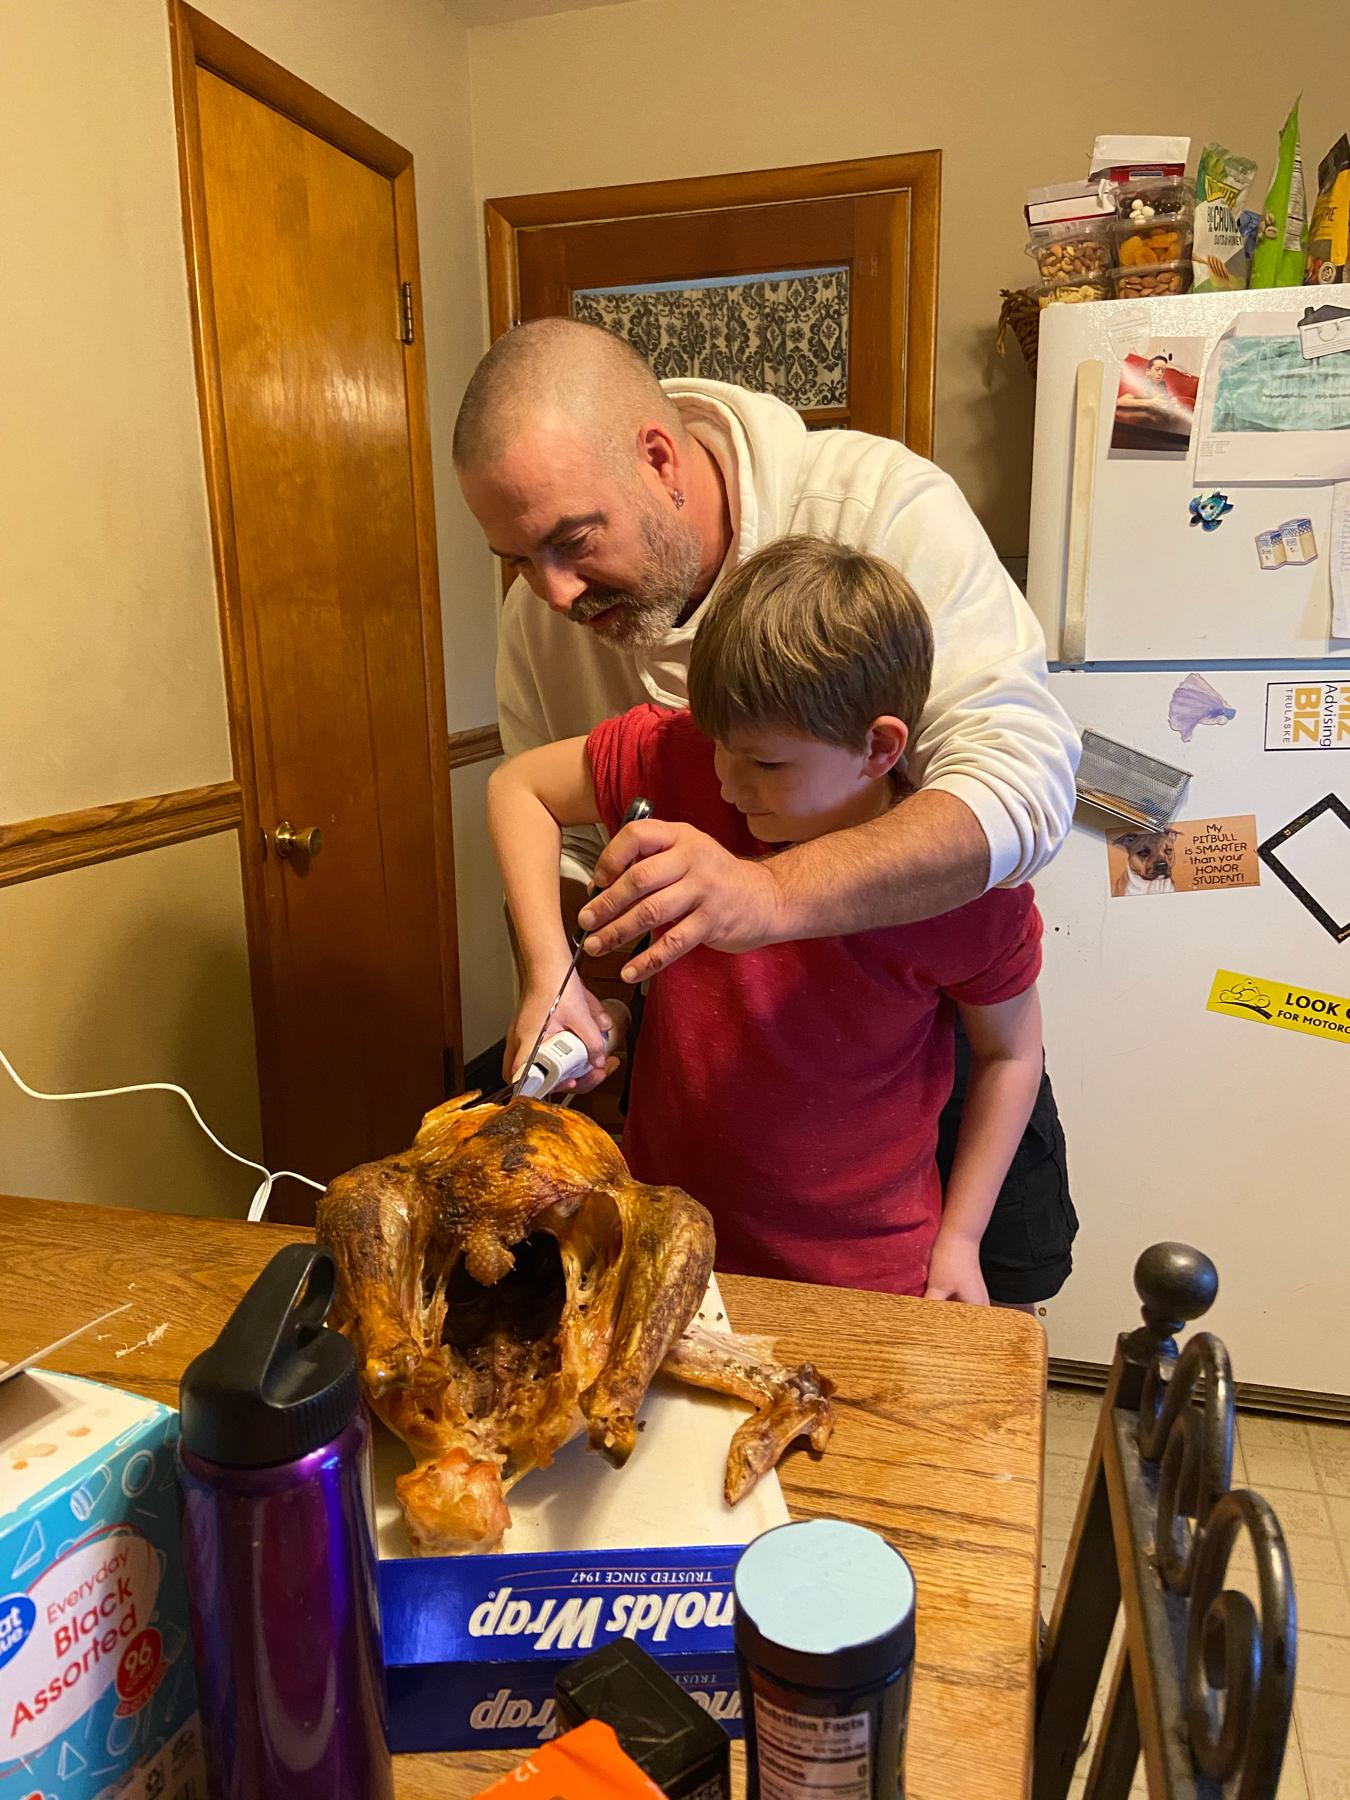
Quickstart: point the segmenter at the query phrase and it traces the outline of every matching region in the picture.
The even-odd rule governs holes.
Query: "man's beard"
[[[654,506],[644,510],[639,524],[645,552],[641,574],[634,589],[591,587],[570,605],[567,617],[582,625],[608,611],[610,615],[597,631],[607,642],[623,648],[652,648],[662,643],[687,607],[698,579],[700,557],[697,535],[692,526],[668,517]]]

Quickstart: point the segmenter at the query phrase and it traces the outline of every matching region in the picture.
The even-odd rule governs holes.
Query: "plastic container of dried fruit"
[[[1053,304],[1086,302],[1110,297],[1109,283],[1103,275],[1035,284],[1032,290],[1041,309]]]
[[[1064,221],[1031,228],[1027,251],[1036,261],[1041,277],[1045,282],[1098,275],[1114,261],[1110,231],[1111,220],[1103,219]]]
[[[1143,298],[1183,294],[1191,289],[1193,272],[1189,259],[1165,264],[1145,264],[1112,267],[1108,272],[1111,294],[1117,298]]]
[[[1117,266],[1146,268],[1159,264],[1169,264],[1186,259],[1190,253],[1193,233],[1191,216],[1159,217],[1145,221],[1118,219],[1112,225],[1115,253],[1113,261]]]

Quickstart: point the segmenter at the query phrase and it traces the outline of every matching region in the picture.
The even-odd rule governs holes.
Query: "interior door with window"
[[[234,752],[245,806],[243,847],[266,1150],[273,1162],[321,1179],[404,1146],[461,1064],[443,671],[418,310],[415,215],[409,154],[188,7],[174,7],[177,79],[206,454],[220,586]],[[311,1201],[284,1183],[273,1210],[295,1216]]]
[[[606,327],[635,345],[661,377],[706,377],[773,393],[795,407],[813,428],[844,426],[898,438],[923,456],[931,453],[934,376],[940,152],[932,152],[697,179],[495,199],[486,202],[492,335],[531,318],[569,315]]]

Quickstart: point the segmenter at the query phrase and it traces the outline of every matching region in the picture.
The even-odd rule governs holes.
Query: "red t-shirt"
[[[1030,886],[996,891],[937,919],[849,936],[784,943],[735,956],[697,947],[651,982],[634,1067],[623,1153],[638,1179],[681,1187],[710,1208],[716,1224],[719,1269],[908,1294],[922,1293],[942,1205],[935,1153],[939,1115],[953,1084],[953,1001],[985,1006],[1011,999],[1030,987],[1039,972],[1041,924]],[[632,799],[645,795],[658,819],[687,821],[742,857],[765,853],[739,813],[721,798],[711,743],[697,731],[688,713],[643,706],[598,725],[586,742],[602,823],[614,833]]]

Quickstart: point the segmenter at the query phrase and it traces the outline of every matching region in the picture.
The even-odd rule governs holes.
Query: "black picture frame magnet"
[[[1350,940],[1350,917],[1339,923],[1279,858],[1279,852],[1294,836],[1324,814],[1331,813],[1350,832],[1350,810],[1335,793],[1329,793],[1258,846],[1257,855],[1322,927],[1340,944]]]

